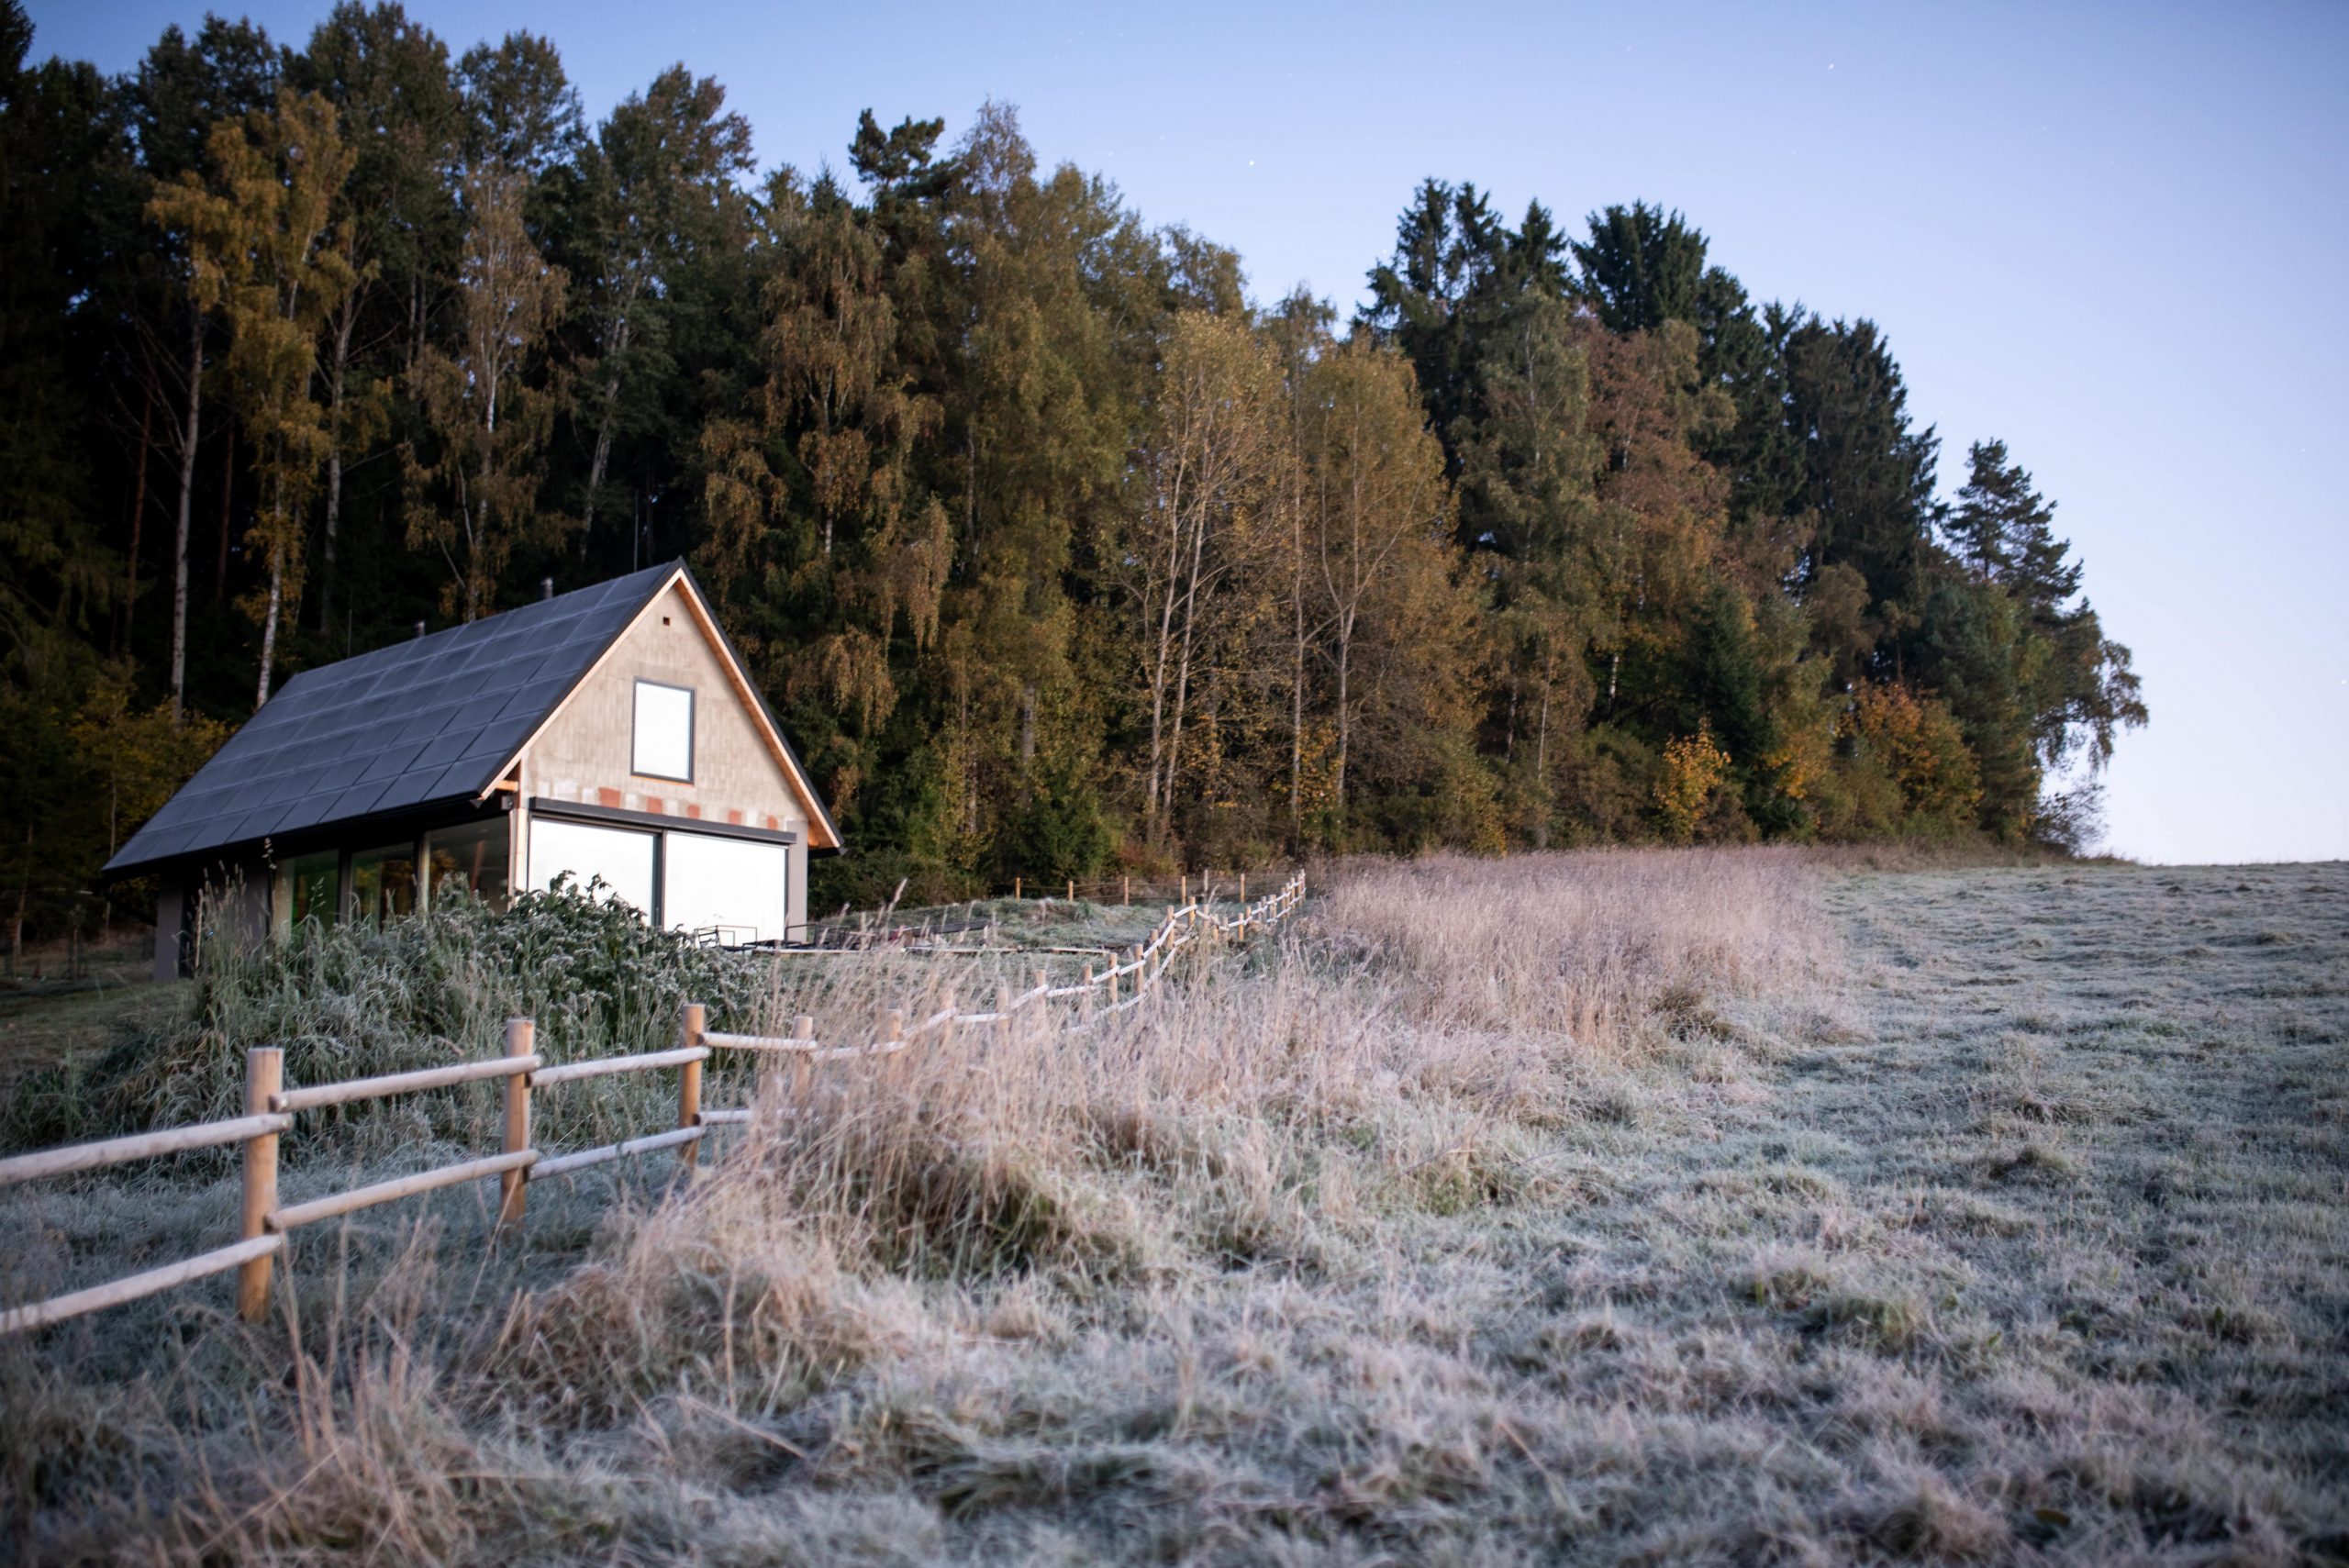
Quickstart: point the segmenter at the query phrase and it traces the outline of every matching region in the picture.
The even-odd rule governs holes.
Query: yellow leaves
[[[492,610],[501,570],[518,544],[556,544],[575,522],[538,506],[542,472],[538,460],[562,398],[563,376],[548,364],[547,343],[567,307],[568,274],[540,255],[523,220],[521,178],[493,163],[467,176],[463,196],[471,221],[458,262],[458,332],[454,353],[431,346],[420,354],[412,380],[434,453],[425,462],[412,441],[403,453],[416,498],[408,508],[408,542],[440,549],[451,570],[443,606],[468,620]]]
[[[70,722],[66,731],[74,747],[106,784],[109,797],[106,803],[117,827],[113,841],[151,815],[232,734],[234,727],[195,713],[175,722],[168,700],[145,710],[131,706],[132,678],[128,667],[117,664],[104,669]]]
[[[793,699],[813,692],[835,707],[853,709],[868,730],[894,708],[898,695],[888,665],[885,642],[862,628],[849,628],[824,639],[801,657],[789,678],[787,688]]]
[[[1664,748],[1662,764],[1655,787],[1655,805],[1667,837],[1673,843],[1691,843],[1713,794],[1728,776],[1731,758],[1710,737],[1709,721],[1701,721],[1697,734],[1669,740]]]
[[[301,514],[333,442],[324,409],[311,395],[318,330],[358,281],[336,217],[357,152],[341,140],[335,106],[323,96],[280,88],[273,106],[213,127],[207,141],[213,173],[209,183],[192,172],[157,192],[148,206],[150,221],[183,231],[188,249],[190,298],[202,310],[221,312],[230,333],[224,370],[252,450],[261,505],[250,537],[271,565],[272,589],[250,607],[290,601],[299,594],[305,530]]]
[[[1897,783],[1910,811],[1959,822],[1970,817],[1982,796],[1978,767],[1954,717],[1938,698],[1918,693],[1905,683],[1865,683],[1855,688],[1846,724],[1861,752],[1877,762]]]
[[[952,543],[947,515],[941,503],[933,495],[926,505],[919,523],[907,530],[894,520],[882,537],[879,581],[883,584],[880,617],[885,632],[893,625],[897,609],[903,608],[918,651],[926,651],[938,630],[952,560]]]

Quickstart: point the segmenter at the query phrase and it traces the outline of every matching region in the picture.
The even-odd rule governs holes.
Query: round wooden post
[[[1121,906],[1130,906],[1130,873],[1122,873],[1121,882]]]
[[[794,1053],[793,1095],[795,1101],[803,1104],[807,1100],[812,1084],[812,1060],[809,1051]],[[792,1032],[795,1039],[812,1043],[815,1039],[815,1021],[812,1016],[801,1015],[795,1018]]]
[[[1021,896],[1022,879],[1016,874],[1015,879],[1014,900],[1019,901]]]
[[[517,1073],[504,1079],[504,1153],[512,1154],[526,1151],[531,1147],[531,1110],[529,1076],[526,1073]],[[510,1236],[519,1230],[526,1208],[528,1172],[526,1168],[502,1173],[498,1230]],[[513,1018],[506,1021],[505,1053],[509,1058],[527,1056],[534,1052],[535,1024],[530,1018]]]
[[[250,1240],[262,1237],[267,1232],[268,1218],[277,1206],[278,1133],[268,1133],[246,1140],[242,1147],[242,1183],[239,1239]],[[247,1116],[271,1114],[270,1099],[283,1088],[283,1049],[261,1046],[248,1051],[245,1103]],[[273,1257],[265,1256],[239,1264],[237,1307],[240,1319],[259,1323],[267,1314]]]
[[[700,1126],[703,1062],[697,1061],[683,1063],[680,1072],[678,1128],[682,1129]],[[679,1047],[688,1049],[704,1044],[706,1010],[702,1004],[687,1003],[684,1007]],[[680,1145],[679,1155],[681,1163],[690,1170],[697,1166],[698,1143]]]
[[[1073,904],[1075,900],[1074,881],[1072,877],[1067,883],[1067,897],[1069,902]]]

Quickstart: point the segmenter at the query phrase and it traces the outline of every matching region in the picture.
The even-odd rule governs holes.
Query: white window
[[[628,903],[650,919],[653,911],[655,834],[596,827],[548,817],[534,817],[529,826],[529,886],[540,891],[551,887],[559,876],[568,872],[576,889],[584,892],[593,878],[601,877],[612,895]]]
[[[730,945],[765,939],[781,939],[785,934],[787,851],[784,845],[687,832],[673,832],[666,835],[662,919],[665,926]]]
[[[690,689],[640,680],[635,682],[632,773],[690,783],[693,777],[694,693]]]

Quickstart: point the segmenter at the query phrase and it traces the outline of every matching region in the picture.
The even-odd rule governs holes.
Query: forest
[[[1900,369],[1879,326],[1752,299],[1681,213],[1635,199],[1566,227],[1537,201],[1513,221],[1472,183],[1430,179],[1404,198],[1394,242],[1352,316],[1308,294],[1252,297],[1240,255],[1182,227],[1154,227],[1103,176],[1041,161],[1008,106],[988,102],[951,139],[941,118],[850,126],[841,163],[764,172],[720,83],[673,66],[591,121],[551,40],[525,33],[459,49],[386,4],[346,2],[300,41],[216,17],[165,31],[123,76],[38,52],[20,0],[0,0],[0,869],[17,946],[136,907],[97,873],[111,850],[292,673],[659,561],[688,560],[832,805],[852,852],[818,865],[818,903],[1070,877],[1336,851],[1502,851],[1591,843],[1942,838],[2076,849],[2095,833],[2097,782],[2118,732],[2147,719],[2138,677],[2082,594],[2082,568],[2019,454],[1984,432],[1954,494],[1939,493],[1940,433],[1912,417]]]

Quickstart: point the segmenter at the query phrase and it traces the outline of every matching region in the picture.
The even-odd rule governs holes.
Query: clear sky
[[[762,161],[840,165],[857,115],[945,117],[954,136],[988,97],[1015,104],[1041,157],[1108,173],[1149,222],[1185,224],[1240,251],[1260,299],[1299,284],[1351,306],[1419,177],[1476,181],[1513,216],[1536,196],[1570,224],[1604,204],[1638,198],[1682,208],[1753,295],[1881,323],[1907,373],[1913,413],[1943,435],[1944,484],[1959,483],[1967,441],[1999,436],[2055,500],[2110,632],[2133,647],[2154,722],[2123,741],[2108,780],[2110,846],[2154,861],[2349,858],[2349,511],[2342,475],[2349,359],[2349,6],[1383,6],[759,5],[729,0],[618,5],[409,0],[455,50],[524,27],[551,35],[596,116],[674,61],[720,79],[754,127]],[[193,27],[203,6],[159,0],[30,0],[36,48],[127,70],[168,21]],[[297,46],[328,6],[313,0],[262,0],[241,10]]]

